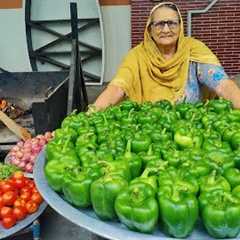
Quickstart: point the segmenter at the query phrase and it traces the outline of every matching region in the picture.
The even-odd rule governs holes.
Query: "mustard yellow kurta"
[[[188,77],[188,72],[190,61],[220,65],[218,59],[206,45],[199,40],[189,37],[185,37],[183,31],[183,23],[181,15],[179,11],[180,21],[180,33],[177,45],[177,50],[173,57],[169,60],[165,60],[162,56],[156,44],[152,39],[148,30],[152,14],[157,8],[166,3],[167,2],[163,2],[154,7],[150,14],[145,30],[144,37],[144,41],[129,51],[119,68],[114,78],[110,83],[110,85],[114,85],[120,87],[130,99],[139,103],[146,101],[157,101],[162,99],[166,99],[175,102],[183,96],[186,82]]]

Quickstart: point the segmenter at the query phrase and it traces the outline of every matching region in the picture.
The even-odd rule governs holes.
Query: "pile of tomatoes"
[[[11,177],[0,181],[0,219],[1,225],[5,228],[10,228],[16,224],[19,221],[23,219],[29,215],[37,211],[40,205],[44,201],[37,189],[34,183],[31,179],[25,177],[23,173],[18,171],[14,173]]]

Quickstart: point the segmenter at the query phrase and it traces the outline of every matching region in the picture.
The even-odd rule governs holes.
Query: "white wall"
[[[23,9],[0,9],[0,27],[1,31],[0,46],[0,66],[10,71],[18,71],[23,72],[32,70],[30,64],[27,47],[25,24],[25,0],[23,0]],[[125,6],[101,6],[104,32],[105,46],[105,62],[104,81],[110,81],[114,75],[120,62],[131,46],[130,9],[130,5]],[[32,2],[37,1],[36,3],[38,7],[33,9],[32,15],[36,16],[41,14],[41,19],[45,13],[49,16],[49,11],[50,11],[55,18],[60,13],[54,7],[59,4],[59,0],[50,0],[54,9],[48,11],[44,8],[46,1],[49,2],[49,0],[32,0]],[[69,10],[61,14],[68,16],[62,16],[62,18],[69,17]],[[40,14],[36,14],[36,9],[43,12]],[[69,4],[70,0],[64,0]],[[40,35],[39,40],[43,40]]]
[[[0,28],[1,32],[0,43],[0,67],[10,71],[31,71],[31,68],[28,54],[26,38],[25,23],[25,8],[20,9],[0,9]],[[25,4],[25,0],[23,2],[23,7]]]
[[[124,55],[127,53],[131,46],[131,14],[129,4],[124,6],[102,6],[102,11],[104,28],[105,46],[105,54],[106,58],[105,63],[105,68],[104,81],[109,82],[116,72],[118,66],[122,60]]]

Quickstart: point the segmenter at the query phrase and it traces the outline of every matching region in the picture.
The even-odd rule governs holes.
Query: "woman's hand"
[[[230,80],[223,80],[216,89],[216,92],[218,96],[226,99],[229,100],[233,103],[234,108],[240,109],[240,90],[236,83],[234,81]]]
[[[124,98],[125,94],[123,90],[119,87],[113,85],[109,85],[100,95],[96,100],[94,104],[93,104],[95,108],[96,111],[105,109],[106,108],[111,105],[114,105],[120,102]]]

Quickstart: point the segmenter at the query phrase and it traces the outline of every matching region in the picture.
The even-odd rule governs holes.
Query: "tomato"
[[[24,186],[22,189],[21,187],[20,194],[27,192],[29,192],[31,194],[32,193],[32,189],[30,188],[28,187],[30,186]]]
[[[23,206],[18,206],[20,207],[14,207],[13,210],[13,214],[18,221],[24,219],[26,217],[27,213],[27,209]]]
[[[32,194],[30,193],[32,192],[25,192],[20,194],[20,198],[26,201],[26,202],[31,199]]]
[[[15,191],[9,191],[5,192],[2,196],[2,200],[4,205],[8,206],[12,206],[14,203],[17,197],[17,195]]]
[[[28,213],[31,214],[37,211],[38,210],[38,206],[37,203],[36,203],[31,200],[27,202],[25,206],[27,210]]]
[[[14,180],[12,178],[8,178],[7,181],[7,183],[11,185],[13,187],[15,186],[13,184]]]
[[[14,177],[13,182],[14,183],[12,183],[14,187],[18,189],[22,189],[25,185],[25,180],[22,178],[17,178],[15,179]]]
[[[0,198],[0,209],[4,206],[3,199],[1,195]]]
[[[26,192],[28,191],[24,192],[20,194],[20,198],[25,200],[26,201],[30,200],[31,198],[31,192],[30,191]]]
[[[36,187],[35,186],[32,190],[32,193],[39,193]]]
[[[31,200],[39,205],[43,202],[43,198],[42,197],[39,193],[36,192],[32,194],[31,199]]]
[[[13,179],[24,179],[25,178],[24,173],[20,171],[16,171],[12,176]]]
[[[28,180],[27,186],[32,189],[35,188],[35,184],[31,179],[29,182]]]
[[[13,191],[14,189],[13,185],[8,181],[2,181],[0,184],[0,188],[3,194],[4,193],[9,191]]]
[[[3,227],[8,229],[9,228],[10,228],[16,224],[16,219],[13,214],[10,216],[6,217],[2,219],[2,223]]]
[[[17,201],[14,202],[14,207],[18,207],[21,206],[25,207],[26,201],[23,199],[19,198],[15,200]]]
[[[13,213],[13,212],[12,208],[4,206],[4,207],[1,208],[0,212],[1,218],[3,218],[11,216]]]

